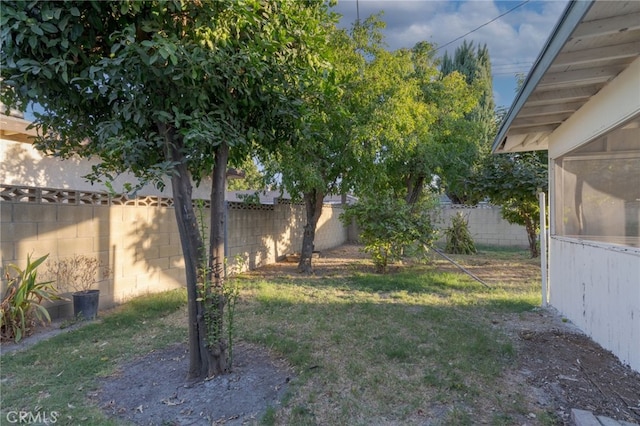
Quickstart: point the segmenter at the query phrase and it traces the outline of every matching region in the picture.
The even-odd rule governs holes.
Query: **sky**
[[[492,65],[495,105],[509,107],[516,94],[517,82],[516,74],[527,74],[532,66],[566,7],[567,0],[522,0],[506,1],[484,0],[448,1],[422,0],[339,0],[333,10],[343,16],[338,26],[348,28],[355,22],[358,12],[361,20],[380,11],[385,11],[381,19],[387,23],[383,31],[388,49],[410,48],[420,41],[428,41],[438,49],[438,56],[442,56],[446,50],[450,56],[463,41],[473,42],[475,46],[486,44],[489,51]],[[449,43],[471,31],[475,31],[454,43]],[[490,22],[505,13],[502,17]]]

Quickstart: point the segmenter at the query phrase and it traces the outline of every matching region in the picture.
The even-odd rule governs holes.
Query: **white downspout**
[[[548,274],[547,237],[546,212],[546,204],[545,193],[541,191],[539,194],[540,222],[540,251],[541,265],[542,295],[542,307],[545,308],[548,306]]]

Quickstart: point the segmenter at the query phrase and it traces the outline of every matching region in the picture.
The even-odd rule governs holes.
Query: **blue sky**
[[[441,55],[447,50],[451,55],[464,39],[474,42],[474,46],[485,43],[489,50],[492,64],[494,92],[496,105],[509,107],[516,93],[516,73],[527,74],[567,5],[567,0],[531,0],[493,22],[488,22],[524,2],[526,0],[508,1],[482,0],[451,1],[412,0],[339,0],[333,10],[343,16],[339,26],[348,27],[355,21],[358,9],[361,20],[380,11],[384,11],[383,20],[388,24],[384,32],[388,48],[392,50],[411,47],[420,41],[428,41],[437,48],[483,25],[488,24],[462,39],[438,50]]]

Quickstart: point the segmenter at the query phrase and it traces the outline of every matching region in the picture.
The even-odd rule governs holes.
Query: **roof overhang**
[[[22,118],[11,115],[5,115],[4,113],[0,113],[0,138],[3,139],[31,143],[37,135],[35,128],[26,128],[32,123]]]
[[[591,0],[587,1],[570,1],[523,84],[500,127],[492,148],[493,153],[516,152],[548,149],[548,137],[554,131],[640,56],[640,1],[615,2]]]

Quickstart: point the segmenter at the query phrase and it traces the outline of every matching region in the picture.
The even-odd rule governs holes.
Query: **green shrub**
[[[60,299],[56,294],[56,290],[51,281],[38,282],[37,275],[37,269],[47,258],[48,254],[31,263],[31,257],[27,255],[27,265],[23,271],[16,264],[10,264],[6,267],[17,275],[13,276],[8,270],[6,274],[8,285],[5,295],[0,304],[0,336],[2,340],[12,340],[19,341],[30,332],[36,321],[43,323],[52,321],[46,308],[41,305],[42,301],[49,301]]]
[[[427,201],[415,204],[409,204],[403,199],[380,196],[374,199],[362,199],[357,204],[349,206],[341,218],[347,224],[354,218],[360,232],[360,238],[364,246],[364,251],[370,254],[378,273],[385,273],[388,263],[400,260],[406,247],[413,246],[420,250],[430,248],[435,238],[435,232],[430,213],[431,204]]]
[[[473,254],[477,253],[476,247],[468,228],[468,219],[461,212],[457,212],[456,215],[452,216],[450,226],[444,231],[446,236],[446,245],[445,252],[453,254]]]

